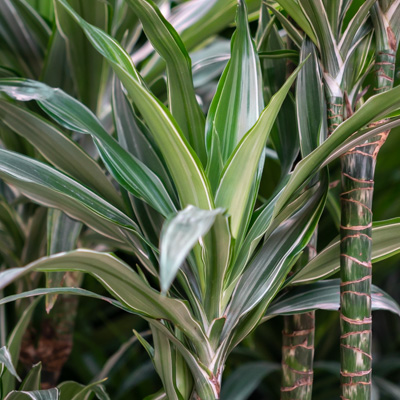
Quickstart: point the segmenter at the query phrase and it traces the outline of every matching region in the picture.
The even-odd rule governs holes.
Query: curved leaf
[[[86,250],[78,250],[70,252],[44,257],[22,268],[9,269],[0,273],[0,289],[33,270],[39,270],[43,272],[70,271],[79,271],[91,274],[117,299],[125,306],[135,312],[152,319],[164,319],[174,322],[196,345],[198,350],[207,353],[207,340],[198,323],[193,318],[185,304],[181,301],[163,296],[153,289],[134,271],[122,261],[110,254]]]
[[[73,15],[82,28],[94,47],[106,58],[140,111],[164,157],[178,190],[183,207],[191,204],[204,209],[209,209],[213,207],[213,202],[209,188],[209,184],[199,159],[185,139],[175,120],[165,106],[147,90],[135,68],[130,57],[115,40],[102,31],[83,20],[68,4],[65,0],[56,0],[61,4]]]
[[[309,285],[305,285],[290,291],[284,295],[268,308],[266,315],[263,320],[268,319],[276,315],[290,315],[312,311],[320,309],[327,310],[338,311],[340,306],[340,282],[338,278],[334,280],[322,281]],[[390,311],[400,316],[400,307],[394,299],[385,292],[372,284],[372,310],[385,310]]]
[[[17,373],[13,364],[12,357],[6,346],[4,346],[0,348],[0,362],[2,365],[2,367],[4,367],[15,377],[20,381],[21,381],[21,379]],[[0,373],[0,377],[1,376],[3,372],[3,368],[2,368]]]
[[[184,260],[195,245],[211,228],[215,221],[216,217],[224,212],[223,209],[207,210],[202,210],[192,206],[191,205],[179,212],[165,223],[161,232],[160,245],[160,273],[161,289],[164,294],[167,292]]]
[[[252,393],[258,386],[265,376],[280,369],[280,365],[274,363],[258,361],[260,362],[248,362],[235,369],[234,371],[224,382],[221,393],[221,400],[247,400]]]
[[[27,196],[38,203],[55,208],[61,209],[70,216],[83,222],[95,230],[120,242],[128,243],[136,249],[136,253],[143,263],[155,274],[155,271],[143,249],[143,245],[145,241],[142,237],[138,226],[126,215],[85,187],[62,173],[40,162],[15,153],[0,149],[0,177],[16,187]]]
[[[340,267],[339,257],[340,253],[340,239],[337,237],[299,272],[291,277],[286,284],[302,284],[325,278],[335,273]],[[396,218],[390,220],[377,222],[373,223],[372,232],[372,262],[377,262],[390,257],[400,252],[400,218]]]
[[[313,195],[305,205],[301,205],[285,220],[278,226],[266,240],[260,250],[254,257],[240,278],[232,295],[232,299],[226,311],[227,319],[222,336],[226,337],[238,323],[241,317],[258,307],[266,307],[276,294],[282,285],[296,258],[302,250],[308,243],[310,238],[314,231],[325,204],[326,195],[328,190],[328,180],[325,173]]]
[[[4,400],[59,400],[59,391],[56,387],[52,389],[45,390],[29,391],[12,391],[6,396]]]
[[[232,234],[235,239],[238,235],[240,226],[248,203],[251,190],[265,145],[276,117],[283,102],[300,69],[304,63],[304,61],[293,73],[281,89],[274,95],[256,123],[244,136],[229,159],[223,172],[216,195],[216,205],[226,209],[231,216]]]
[[[26,139],[49,161],[54,165],[95,190],[116,206],[122,207],[122,202],[117,192],[109,180],[96,162],[82,149],[77,144],[61,131],[44,119],[21,107],[17,106],[5,101],[0,101],[0,115],[1,121],[11,129]]]
[[[0,90],[19,101],[36,100],[46,113],[66,128],[85,134],[91,134],[104,162],[116,180],[124,187],[138,197],[143,199],[154,208],[166,216],[176,208],[158,177],[141,162],[124,150],[106,131],[94,114],[85,106],[59,89],[54,89],[42,83],[23,79],[5,79],[0,81]]]
[[[201,160],[205,165],[206,159],[204,137],[205,118],[196,99],[193,83],[190,58],[181,39],[173,27],[163,16],[159,10],[151,0],[127,0],[129,4],[142,22],[144,31],[154,48],[166,62],[167,73],[168,99],[170,110],[189,142]]]
[[[277,215],[284,205],[298,188],[322,166],[328,157],[338,149],[349,137],[360,129],[372,122],[386,116],[400,106],[400,85],[388,91],[374,96],[370,98],[349,118],[340,125],[327,139],[327,140],[305,158],[297,164],[291,176],[276,205],[274,216]]]

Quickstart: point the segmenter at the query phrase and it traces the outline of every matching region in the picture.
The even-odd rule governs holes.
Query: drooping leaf
[[[144,164],[128,153],[106,132],[100,122],[90,110],[72,97],[58,89],[51,88],[39,82],[20,79],[5,79],[0,81],[0,90],[20,101],[36,100],[43,109],[54,119],[66,128],[85,134],[91,134],[104,162],[116,180],[124,187],[135,195],[143,199],[158,211],[167,215],[172,212],[175,208],[164,187],[157,177]]]
[[[105,33],[80,18],[68,4],[65,0],[56,0],[61,4],[74,16],[95,48],[105,57],[125,87],[129,95],[134,102],[149,127],[152,134],[163,155],[172,176],[177,187],[181,202],[183,207],[191,204],[204,209],[210,209],[213,205],[208,182],[199,159],[185,139],[175,120],[165,106],[149,92],[142,82],[135,68],[129,55],[121,48],[117,42]]]
[[[339,270],[340,240],[336,238],[299,272],[289,279],[290,284],[299,284],[311,282],[330,276]],[[392,256],[400,252],[400,219],[396,218],[390,220],[377,222],[373,223],[372,234],[372,262],[377,262]]]
[[[46,390],[30,391],[12,391],[6,396],[4,400],[59,400],[59,390],[56,388]]]
[[[14,131],[26,139],[49,161],[54,165],[95,190],[116,206],[122,207],[121,201],[114,187],[96,162],[66,135],[56,127],[44,119],[21,107],[17,106],[5,101],[0,101],[0,117],[1,121]]]
[[[193,318],[185,304],[181,301],[166,297],[161,295],[141,279],[139,275],[123,262],[110,254],[86,250],[78,250],[70,252],[44,257],[22,268],[9,269],[0,273],[0,289],[24,275],[35,269],[45,272],[66,271],[79,271],[91,274],[105,286],[107,290],[125,306],[149,318],[164,319],[175,322],[178,327],[191,339],[197,344],[202,343],[202,345],[207,341],[199,325]]]
[[[202,210],[192,206],[189,206],[178,213],[164,224],[161,234],[160,245],[160,276],[162,293],[166,294],[184,260],[195,245],[210,229],[218,215],[223,213],[223,209],[207,210]]]
[[[35,201],[50,207],[61,209],[70,216],[85,223],[97,231],[118,241],[130,244],[137,252],[138,257],[155,275],[155,271],[143,249],[143,245],[139,239],[141,236],[139,227],[126,215],[85,187],[58,171],[46,165],[15,153],[0,149],[0,176],[8,182],[17,187],[27,196]]]
[[[340,282],[338,278],[334,280],[330,280],[317,282],[310,285],[304,285],[291,291],[284,295],[268,308],[265,319],[271,318],[276,315],[290,315],[312,311],[320,309],[327,310],[338,311],[340,306]],[[400,316],[400,307],[392,297],[376,286],[372,284],[372,310],[385,310],[390,311]]]

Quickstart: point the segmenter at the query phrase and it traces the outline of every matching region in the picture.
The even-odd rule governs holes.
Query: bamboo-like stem
[[[342,186],[341,203],[342,211],[341,234],[341,304],[340,315],[341,335],[340,339],[341,367],[341,400],[367,400],[371,398],[371,383],[372,361],[371,345],[372,335],[371,327],[372,323],[371,308],[371,285],[372,271],[371,258],[372,240],[371,236],[372,222],[372,204],[374,184],[374,175],[377,156],[389,133],[387,130],[362,144],[357,146],[342,156]],[[375,66],[375,84],[374,91],[379,94],[393,87],[395,53],[394,49],[377,51]]]
[[[282,373],[281,400],[292,400],[296,399],[311,400],[312,393],[313,377],[314,342],[315,330],[315,312],[309,312],[291,316],[284,317],[284,329],[282,333],[283,340],[282,351]],[[316,231],[299,262],[302,266],[316,256],[316,243],[317,235]]]

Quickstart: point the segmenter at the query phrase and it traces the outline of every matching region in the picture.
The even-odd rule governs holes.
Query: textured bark
[[[307,400],[311,400],[313,380],[314,339],[315,334],[315,311],[291,316],[284,317],[284,329],[282,333],[283,340],[282,353],[282,375],[281,400],[293,400],[298,399]],[[315,233],[300,260],[299,259],[300,266],[304,266],[307,262],[316,256],[316,243],[317,235]]]
[[[371,346],[372,336],[371,327],[372,323],[371,310],[371,285],[372,271],[371,258],[372,240],[371,236],[372,222],[372,204],[374,184],[374,175],[377,156],[389,133],[387,130],[362,144],[357,146],[342,156],[342,192],[341,196],[342,212],[341,237],[341,306],[340,313],[341,335],[340,341],[341,355],[341,400],[367,400],[371,398],[371,383],[372,361]],[[394,50],[388,50],[377,53],[375,68],[375,93],[381,93],[393,87],[394,67]]]

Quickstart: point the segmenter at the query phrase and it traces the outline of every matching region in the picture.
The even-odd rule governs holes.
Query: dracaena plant
[[[296,146],[286,148],[280,132],[285,131],[274,124],[280,109],[286,107],[290,116],[295,109],[293,98],[287,95],[299,71],[311,71],[316,77],[316,51],[303,51],[299,65],[277,91],[268,75],[268,58],[296,57],[296,52],[277,48],[281,44],[276,36],[271,48],[263,42],[270,37],[272,26],[266,6],[262,5],[256,43],[251,36],[245,2],[238,1],[235,33],[231,42],[231,57],[223,72],[206,117],[197,101],[192,78],[191,62],[188,51],[205,38],[188,27],[180,36],[151,0],[129,0],[124,3],[141,22],[145,35],[157,53],[143,66],[142,75],[115,36],[128,46],[132,39],[114,32],[115,38],[84,19],[67,0],[56,0],[54,4],[61,25],[61,16],[76,24],[62,29],[64,37],[84,34],[97,54],[116,75],[103,92],[111,91],[112,119],[95,116],[102,97],[100,90],[92,102],[79,95],[80,101],[63,91],[38,81],[13,77],[0,79],[0,89],[4,94],[2,119],[19,134],[35,133],[35,146],[40,146],[38,137],[58,153],[57,157],[44,156],[52,165],[0,148],[0,177],[36,203],[59,209],[104,236],[112,239],[112,243],[135,254],[139,266],[130,266],[112,254],[85,249],[49,255],[20,268],[10,268],[0,274],[2,288],[32,271],[51,272],[78,271],[92,275],[109,291],[113,299],[79,288],[42,288],[1,299],[2,304],[21,298],[45,294],[72,294],[97,298],[145,319],[150,325],[153,341],[149,344],[139,333],[134,332],[149,354],[164,387],[154,398],[183,399],[219,399],[222,375],[229,353],[261,323],[278,314],[289,314],[338,306],[338,281],[323,282],[322,289],[327,295],[325,304],[320,298],[320,285],[306,287],[306,301],[295,291],[288,292],[292,307],[285,307],[286,297],[268,307],[280,291],[290,285],[318,280],[324,267],[333,272],[338,261],[332,246],[311,261],[288,277],[300,254],[310,241],[324,207],[329,185],[328,163],[370,136],[398,124],[398,118],[388,115],[400,105],[398,87],[376,96],[364,104],[325,141],[318,121],[316,129],[302,118],[299,127],[303,158],[289,174],[297,155]],[[271,138],[281,162],[281,179],[270,199],[257,204],[262,174],[269,175],[265,154]],[[87,156],[72,140],[67,131],[91,138],[115,185],[111,185],[104,173],[87,166]],[[375,288],[374,307],[398,311],[398,306],[386,295]],[[237,2],[210,2],[202,13],[230,10]],[[376,249],[378,257],[396,252],[399,248],[382,240]],[[166,97],[161,93],[156,78],[166,68]],[[41,111],[31,112],[16,102],[36,101]],[[383,223],[383,231],[388,235],[398,232],[398,223]],[[382,116],[389,119],[372,130],[364,127]],[[44,112],[56,125],[43,117]],[[324,119],[320,109],[317,117]],[[321,103],[306,106],[320,107]]]
[[[392,88],[394,80],[395,60],[397,48],[400,5],[398,1],[366,1],[361,4],[350,21],[345,24],[346,11],[357,2],[348,1],[344,2],[306,1],[278,1],[318,47],[325,85],[329,133],[339,129],[344,120],[350,117],[366,95],[368,88],[363,89],[364,81],[373,66],[375,79],[372,92],[379,94]],[[341,396],[345,399],[371,398],[371,370],[372,363],[371,340],[371,315],[372,201],[376,158],[391,129],[379,129],[380,133],[351,148],[342,156],[341,236]],[[385,120],[375,120],[370,125],[372,131],[378,126],[385,124]]]

